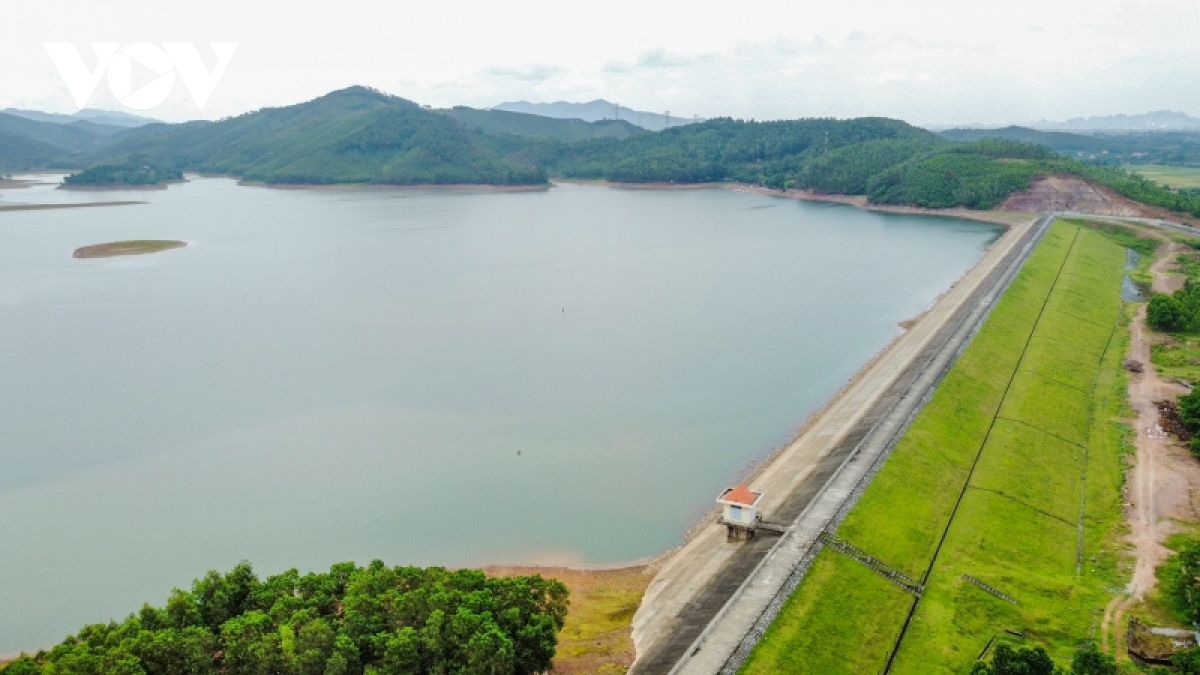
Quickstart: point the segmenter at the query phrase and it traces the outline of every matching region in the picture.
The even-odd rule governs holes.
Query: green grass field
[[[1200,188],[1200,167],[1191,167],[1156,165],[1126,165],[1125,168],[1146,178],[1166,185],[1172,188]]]
[[[1121,314],[1119,291],[1126,252],[1102,233],[1061,221],[1054,225],[841,527],[838,535],[913,578],[927,579],[925,592],[914,608],[914,597],[856,562],[830,549],[824,550],[748,660],[742,672],[880,673],[903,630],[893,667],[895,673],[965,673],[993,637],[1017,630],[1065,662],[1079,641],[1087,638],[1109,596],[1105,588],[1124,585],[1118,567],[1123,438],[1124,375],[1120,365],[1127,333],[1114,330]],[[1019,600],[1015,606],[962,580],[966,573]],[[1082,491],[1084,499],[1082,570],[1076,575]]]

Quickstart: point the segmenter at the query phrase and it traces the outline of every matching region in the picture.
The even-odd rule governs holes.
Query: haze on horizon
[[[59,3],[13,3],[6,7],[7,36],[0,45],[0,106],[72,113],[77,109],[41,44],[48,41],[73,41],[87,60],[94,60],[90,41],[193,41],[211,66],[215,60],[207,42],[238,41],[241,46],[205,109],[198,110],[180,83],[167,103],[142,113],[171,121],[229,116],[262,107],[294,103],[358,83],[437,107],[456,105],[487,107],[505,101],[588,101],[601,97],[633,109],[703,117],[774,118],[888,116],[926,125],[1018,123],[1169,109],[1200,116],[1200,43],[1193,38],[1200,10],[1197,0],[986,1],[965,6],[948,0],[925,0],[919,4],[850,0],[834,5],[813,0],[768,0],[749,10],[728,2],[648,3],[621,0],[589,5],[533,0],[503,3],[457,0],[439,3],[393,3],[380,0],[348,0],[336,5],[296,2],[284,13],[271,3],[223,0],[183,5],[135,0],[116,6],[69,0]],[[123,110],[102,80],[88,107]]]

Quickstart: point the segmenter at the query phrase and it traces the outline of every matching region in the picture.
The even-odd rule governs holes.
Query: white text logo
[[[203,109],[240,43],[209,43],[218,60],[215,67],[209,72],[194,45],[182,42],[166,42],[159,46],[141,41],[125,45],[115,42],[90,43],[98,60],[94,69],[89,70],[74,44],[67,42],[48,42],[43,44],[61,75],[73,99],[80,108],[84,108],[102,77],[107,72],[110,91],[121,103],[130,108],[144,110],[160,105],[172,93],[177,73],[198,107]],[[135,61],[157,77],[134,91],[133,65]]]

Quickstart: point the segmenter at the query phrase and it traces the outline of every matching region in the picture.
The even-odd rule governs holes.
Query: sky
[[[429,105],[487,107],[506,101],[587,101],[602,97],[628,108],[684,116],[753,118],[889,116],[924,125],[1003,124],[1169,109],[1200,116],[1200,0],[920,0],[761,0],[754,2],[611,0],[602,3],[540,0],[363,0],[266,2],[221,0],[198,2],[59,0],[52,2],[7,2],[0,30],[0,106],[72,113],[78,109],[42,43],[73,42],[89,68],[97,63],[91,42],[192,42],[210,69],[217,62],[210,42],[240,43],[204,108],[199,107],[179,80],[164,103],[143,112],[125,108],[102,78],[88,106],[136,112],[171,121],[220,118],[264,107],[292,104],[358,83]],[[134,66],[135,87],[153,79]]]

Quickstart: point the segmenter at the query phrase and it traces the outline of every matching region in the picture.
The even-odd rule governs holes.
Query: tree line
[[[1,675],[270,675],[411,675],[430,674],[529,675],[549,671],[568,608],[568,591],[562,583],[537,576],[490,578],[480,571],[388,566],[376,560],[363,568],[351,563],[334,564],[327,573],[299,574],[295,569],[260,580],[245,561],[226,574],[211,572],[194,582],[190,591],[175,589],[161,609],[147,605],[121,622],[88,625],[47,651],[23,656],[0,670]]]

